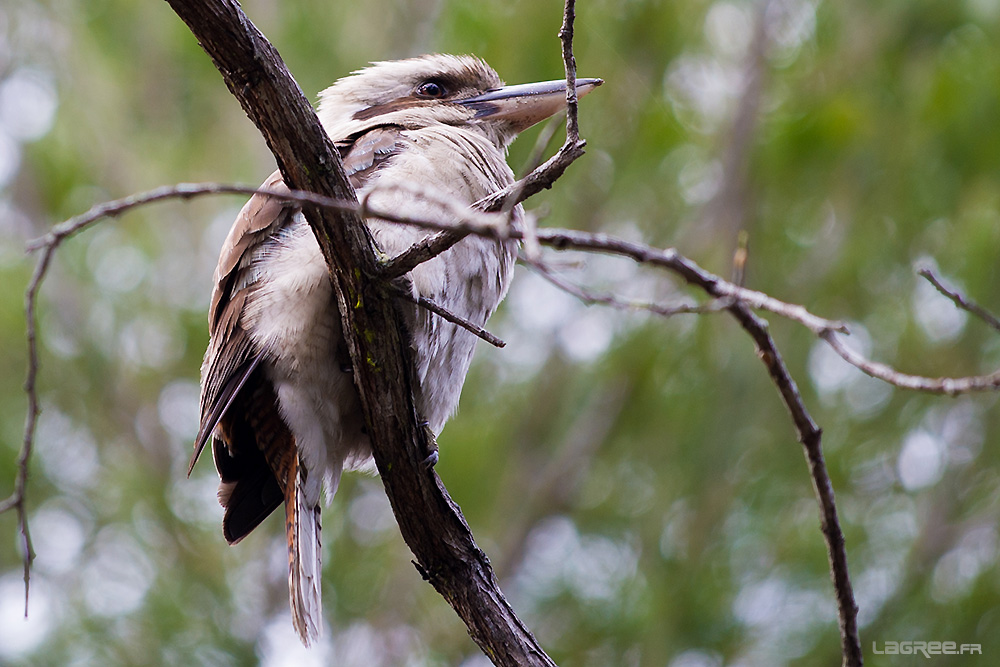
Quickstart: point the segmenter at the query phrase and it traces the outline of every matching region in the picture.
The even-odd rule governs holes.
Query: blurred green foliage
[[[746,285],[853,324],[855,344],[878,360],[927,376],[985,373],[1000,365],[998,333],[963,315],[915,274],[925,264],[995,313],[1000,311],[1000,4],[990,0],[890,0],[880,3],[773,0],[764,15],[768,40],[758,67],[760,94],[742,156],[746,185],[735,209],[718,208],[736,114],[744,106],[760,4],[746,0],[596,0],[578,6],[576,53],[581,76],[602,76],[607,83],[581,104],[581,127],[590,149],[554,188],[528,203],[546,225],[603,231],[678,249],[720,275],[728,275],[738,212],[751,239]],[[836,615],[815,500],[795,432],[746,335],[725,315],[658,317],[586,307],[521,269],[510,296],[490,327],[510,343],[505,350],[480,349],[457,415],[442,434],[439,471],[501,575],[504,590],[557,662],[568,665],[838,665]],[[158,205],[103,224],[64,245],[41,294],[42,414],[28,493],[36,551],[30,618],[24,622],[15,517],[0,518],[0,663],[15,665],[483,665],[462,624],[411,566],[376,479],[350,474],[324,517],[326,641],[304,657],[288,621],[281,521],[272,520],[233,549],[222,540],[211,464],[184,475],[197,420],[197,377],[207,334],[204,317],[217,250],[241,201],[217,198]],[[25,409],[22,292],[33,266],[21,248],[50,225],[104,200],[183,180],[258,183],[274,168],[270,154],[195,41],[166,4],[107,0],[22,0],[0,4],[0,320],[0,496],[11,492]],[[997,565],[1000,419],[995,394],[945,398],[896,391],[841,364],[803,328],[771,317],[773,333],[819,425],[846,535],[868,665],[913,664],[872,652],[872,642],[934,640],[982,644],[983,656],[943,656],[933,664],[993,665],[1000,650],[1000,569]],[[559,78],[561,3],[535,0],[371,0],[365,3],[245,1],[243,8],[277,47],[309,97],[365,62],[442,51],[480,54],[511,83]],[[697,295],[668,276],[611,258],[555,256],[570,280],[668,304]],[[515,171],[528,161],[538,128],[510,150]]]

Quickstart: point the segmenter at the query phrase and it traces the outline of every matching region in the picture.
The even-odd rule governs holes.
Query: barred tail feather
[[[319,504],[309,504],[305,492],[305,479],[296,456],[285,487],[286,529],[289,563],[289,588],[291,612],[294,626],[304,645],[308,646],[319,638],[322,619],[321,588],[320,509]]]

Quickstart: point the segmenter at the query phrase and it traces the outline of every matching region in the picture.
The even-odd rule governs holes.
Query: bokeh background
[[[746,285],[852,324],[854,345],[878,360],[927,376],[983,374],[1000,366],[1000,335],[957,310],[915,274],[925,264],[995,313],[1000,309],[1000,3],[995,0],[771,0],[597,0],[578,4],[576,51],[581,76],[603,76],[607,84],[582,102],[581,125],[590,150],[555,187],[528,202],[542,224],[605,232],[680,251],[726,277],[739,228],[750,233]],[[458,414],[441,435],[440,473],[493,562],[515,607],[559,664],[697,667],[840,664],[836,616],[816,504],[796,434],[745,333],[725,314],[663,318],[585,306],[520,268],[509,298],[490,326],[508,348],[480,347]],[[481,667],[486,664],[455,615],[414,570],[376,478],[350,474],[323,519],[325,640],[308,654],[298,646],[289,623],[281,520],[274,518],[233,549],[222,539],[213,465],[204,460],[187,480],[185,470],[197,424],[198,369],[207,338],[205,315],[217,250],[242,201],[223,197],[154,206],[90,230],[63,246],[41,293],[41,416],[28,493],[35,549],[30,618],[25,622],[15,516],[0,516],[0,663],[8,665],[293,665]],[[273,169],[272,157],[201,49],[165,3],[124,0],[0,0],[0,496],[12,491],[25,411],[23,291],[33,266],[23,244],[55,223],[104,200],[183,180],[258,183]],[[846,535],[868,665],[926,664],[872,653],[889,641],[934,640],[982,644],[983,656],[939,657],[933,665],[994,665],[1000,652],[1000,569],[997,565],[1000,482],[1000,415],[995,394],[943,398],[896,390],[843,364],[804,329],[771,316],[772,331],[819,425]],[[480,54],[511,84],[562,77],[556,0],[369,0],[365,3],[246,0],[243,8],[277,47],[311,100],[330,82],[369,61],[440,51]],[[664,304],[699,296],[670,277],[620,260],[564,254],[551,260],[574,282]],[[534,129],[511,148],[510,163],[522,172],[541,130]]]

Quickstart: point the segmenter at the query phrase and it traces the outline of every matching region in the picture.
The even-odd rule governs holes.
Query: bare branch
[[[369,206],[367,202],[372,193],[361,203],[299,190],[274,190],[246,185],[215,183],[181,183],[154,189],[96,205],[84,213],[73,217],[55,226],[44,236],[29,241],[26,246],[27,251],[35,251],[80,232],[104,217],[116,217],[135,208],[166,200],[189,199],[207,195],[237,194],[250,196],[256,194],[270,195],[283,200],[314,205],[328,210],[373,217],[392,222],[412,225],[431,230],[454,231],[484,235],[502,240],[509,237],[502,218],[471,209],[441,195],[416,187],[397,183],[379,190],[404,189],[415,196],[421,196],[439,205],[454,220],[444,221],[433,218],[412,218]]]
[[[579,144],[578,105],[576,86],[577,67],[573,49],[575,14],[575,0],[566,0],[564,7],[564,19],[559,35],[561,41],[566,83],[567,117],[566,125],[567,131],[567,143]]]
[[[797,387],[768,331],[767,323],[751,311],[750,307],[762,307],[799,321],[821,336],[844,330],[843,325],[817,318],[800,307],[775,301],[765,295],[741,288],[707,272],[671,249],[661,251],[600,235],[583,235],[573,232],[546,232],[541,237],[542,241],[560,249],[574,248],[610,252],[630,257],[637,261],[662,266],[676,272],[722,302],[731,301],[726,307],[754,340],[758,353],[790,414],[804,450],[821,512],[821,527],[826,543],[837,604],[844,666],[861,667],[862,657],[857,622],[857,608],[850,579],[844,537],[840,526],[834,493],[822,452],[821,431],[810,416]],[[593,295],[567,284],[538,263],[532,263],[548,278],[561,287],[585,299],[618,307],[623,304],[614,297]]]
[[[783,302],[760,292],[739,287],[703,269],[671,248],[662,250],[600,234],[592,234],[567,230],[539,230],[539,239],[542,244],[561,250],[588,250],[628,257],[637,262],[663,267],[681,276],[691,284],[698,286],[716,298],[732,297],[754,309],[766,310],[800,323],[826,342],[846,361],[868,375],[905,389],[951,395],[1000,389],[1000,370],[988,375],[951,378],[930,378],[902,373],[884,364],[871,361],[844,345],[835,334],[849,334],[847,326],[841,322],[824,319],[811,314],[802,306]]]
[[[1000,389],[1000,370],[988,375],[980,376],[931,378],[902,373],[885,364],[869,360],[849,347],[831,330],[820,334],[821,338],[839,355],[846,361],[868,375],[904,389],[954,396],[967,393]]]
[[[847,667],[861,667],[863,660],[857,622],[858,609],[849,575],[845,542],[840,525],[833,487],[826,467],[822,449],[822,432],[808,413],[797,387],[768,331],[767,322],[751,312],[746,303],[736,303],[728,309],[754,340],[758,353],[791,416],[805,453],[821,512],[821,529],[824,536],[838,608],[843,664]]]
[[[519,259],[551,283],[560,289],[574,296],[587,305],[603,305],[622,310],[636,310],[647,311],[663,317],[670,317],[682,314],[705,314],[721,312],[732,306],[736,299],[728,297],[713,300],[705,304],[683,303],[671,306],[666,306],[651,302],[623,299],[611,293],[599,293],[581,287],[566,280],[557,274],[544,262],[523,256]]]
[[[46,247],[57,245],[62,240],[79,232],[105,217],[116,217],[134,208],[161,201],[176,199],[187,199],[205,195],[232,194],[252,195],[257,194],[268,194],[287,200],[314,204],[334,210],[355,212],[359,209],[357,203],[318,195],[314,193],[301,191],[279,192],[257,187],[214,183],[181,183],[163,187],[96,205],[84,213],[73,217],[53,227],[48,233],[41,237],[28,242],[26,248],[30,252]]]
[[[588,302],[649,311],[666,316],[683,313],[714,312],[727,304],[727,300],[738,300],[755,309],[769,311],[801,324],[828,343],[841,357],[867,374],[904,389],[951,395],[1000,389],[1000,372],[982,376],[947,378],[930,378],[902,373],[886,365],[871,361],[844,345],[834,333],[849,334],[847,326],[842,322],[818,317],[799,305],[784,302],[757,291],[747,289],[709,273],[671,248],[659,249],[605,235],[570,230],[548,229],[538,231],[539,242],[559,250],[576,250],[605,253],[627,257],[638,263],[663,267],[681,276],[690,283],[699,286],[720,302],[701,306],[662,306],[629,302],[610,295],[596,295],[571,286],[560,279],[556,284]],[[454,222],[407,217],[349,202],[300,191],[278,193],[248,186],[207,183],[170,186],[101,204],[57,226],[43,237],[30,241],[27,248],[34,251],[46,247],[89,226],[102,217],[117,216],[138,206],[169,199],[188,199],[203,195],[228,194],[272,194],[287,200],[360,213],[392,222],[445,231],[429,237],[385,265],[395,270],[404,268],[396,263],[416,265],[439,254],[452,245],[435,243],[455,233],[474,234],[502,240],[523,238],[523,233],[510,230],[497,219],[462,207],[442,196],[424,192],[418,193],[440,204]],[[971,309],[979,307],[957,294]],[[542,274],[551,279],[551,270],[545,270]],[[544,267],[543,262],[535,262],[536,267]]]
[[[578,250],[593,251],[627,257],[639,263],[662,267],[679,275],[689,283],[700,287],[710,295],[717,298],[732,298],[744,303],[752,308],[766,310],[800,323],[817,335],[830,330],[848,334],[848,329],[844,323],[818,317],[808,312],[804,307],[780,301],[761,292],[740,287],[705,270],[672,248],[658,249],[645,245],[620,239],[603,234],[554,229],[545,229],[538,232],[540,243],[561,250]]]
[[[993,329],[1000,331],[1000,319],[976,303],[955,290],[950,289],[945,286],[929,268],[920,268],[918,273],[932,284],[939,292],[953,301],[957,307],[970,313],[978,317]]]
[[[13,494],[0,503],[0,514],[15,508],[18,523],[19,545],[22,555],[24,590],[24,613],[27,618],[28,611],[30,584],[30,571],[34,556],[28,521],[26,502],[26,493],[29,464],[34,445],[34,440],[40,408],[37,389],[37,380],[39,369],[37,345],[37,315],[36,308],[37,294],[52,257],[53,248],[46,251],[39,260],[25,293],[26,334],[28,347],[28,366],[24,388],[27,396],[28,404],[22,443],[17,463],[17,474]]]

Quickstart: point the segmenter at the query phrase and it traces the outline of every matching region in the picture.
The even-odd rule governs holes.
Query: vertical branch
[[[754,340],[760,359],[765,365],[791,416],[808,463],[814,488],[820,507],[821,529],[825,540],[837,604],[843,662],[844,667],[862,667],[863,658],[858,631],[857,618],[858,610],[849,573],[845,540],[840,525],[833,487],[826,466],[822,449],[822,432],[806,409],[798,389],[767,329],[767,323],[755,314],[744,303],[736,303],[728,309]]]
[[[32,454],[37,421],[40,411],[36,382],[39,368],[37,341],[37,317],[36,308],[38,292],[54,251],[55,247],[46,247],[39,259],[25,294],[26,335],[28,344],[28,366],[24,388],[28,402],[22,445],[17,462],[17,473],[14,492],[0,504],[0,514],[12,509],[16,510],[20,548],[22,552],[24,591],[24,613],[27,618],[28,612],[30,585],[30,572],[34,555],[28,522],[26,502],[26,490],[30,459]]]
[[[583,155],[586,142],[579,137],[576,85],[576,64],[573,47],[575,12],[575,0],[566,0],[562,25],[558,34],[561,42],[567,88],[566,139],[563,145],[555,155],[523,178],[476,203],[475,208],[485,212],[511,211],[517,204],[545,189],[551,188],[553,184],[575,160]],[[382,268],[382,276],[389,279],[403,275],[420,263],[446,250],[466,236],[467,232],[455,231],[442,231],[421,241],[394,258]],[[525,245],[530,248],[537,247],[535,230],[527,220]]]
[[[573,47],[575,15],[575,0],[566,0],[564,8],[564,18],[559,34],[562,46],[566,83],[567,115],[566,126],[566,144],[576,146],[579,142],[578,109],[578,100],[576,90],[576,62]]]

